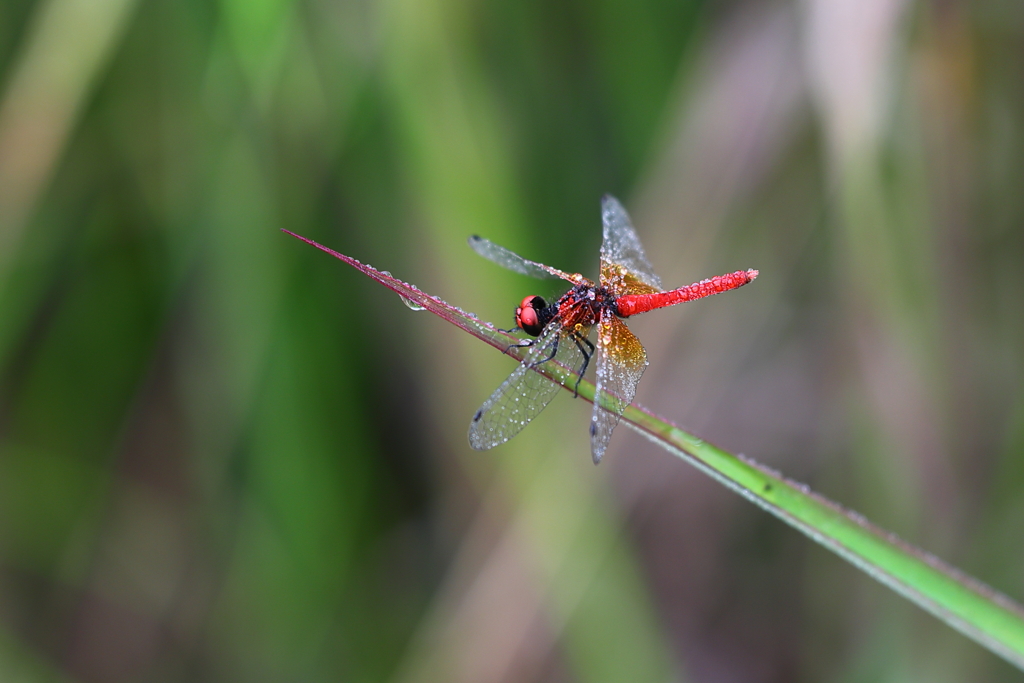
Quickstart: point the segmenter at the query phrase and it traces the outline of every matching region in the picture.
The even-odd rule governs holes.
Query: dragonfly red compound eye
[[[532,336],[538,336],[542,331],[544,326],[540,317],[540,312],[546,307],[546,303],[542,297],[530,295],[524,298],[520,305],[515,312],[515,317],[516,323],[523,331]]]

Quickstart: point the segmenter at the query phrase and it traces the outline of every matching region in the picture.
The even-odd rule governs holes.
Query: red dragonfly
[[[509,346],[528,349],[521,363],[482,405],[472,419],[468,437],[472,448],[483,451],[508,441],[547,406],[560,386],[531,369],[552,360],[568,369],[575,378],[574,393],[596,351],[596,397],[590,429],[593,462],[600,463],[612,432],[634,396],[639,381],[648,363],[644,347],[621,319],[630,316],[727,291],[744,285],[757,278],[758,270],[736,271],[665,292],[648,261],[624,207],[608,194],[602,200],[603,241],[601,249],[600,285],[577,273],[572,274],[528,260],[481,237],[473,235],[468,242],[478,254],[517,273],[543,278],[557,277],[572,283],[572,288],[549,306],[540,296],[526,296],[515,310],[516,327],[534,338]],[[587,337],[595,324],[598,328],[596,347]]]

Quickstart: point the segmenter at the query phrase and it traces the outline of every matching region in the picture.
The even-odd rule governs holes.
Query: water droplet
[[[415,311],[419,311],[426,310],[425,307],[416,302],[401,294],[398,294],[401,299],[406,306],[410,309]],[[389,277],[393,277],[389,271],[380,271],[385,275]],[[414,291],[417,288],[413,287]]]
[[[423,306],[400,294],[399,295],[405,305],[410,309],[416,311],[422,311],[427,309]]]

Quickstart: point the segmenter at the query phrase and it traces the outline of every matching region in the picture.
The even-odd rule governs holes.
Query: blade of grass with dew
[[[1024,670],[1024,608],[991,588],[867,521],[860,515],[833,502],[747,458],[730,453],[688,433],[646,409],[633,404],[623,413],[622,422],[779,518],[1015,666]],[[520,358],[524,350],[508,346],[517,339],[468,313],[372,267],[284,229],[289,234],[340,259],[400,295],[409,307],[427,310],[514,357]],[[572,371],[556,363],[544,363],[533,370],[568,388],[575,384]],[[595,386],[585,380],[578,384],[579,397],[593,403]]]

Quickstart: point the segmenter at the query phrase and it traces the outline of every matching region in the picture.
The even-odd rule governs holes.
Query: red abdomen
[[[636,295],[623,295],[616,299],[617,312],[620,317],[626,317],[656,309],[702,298],[740,287],[754,280],[758,274],[758,270],[746,270],[718,276],[670,291]]]

